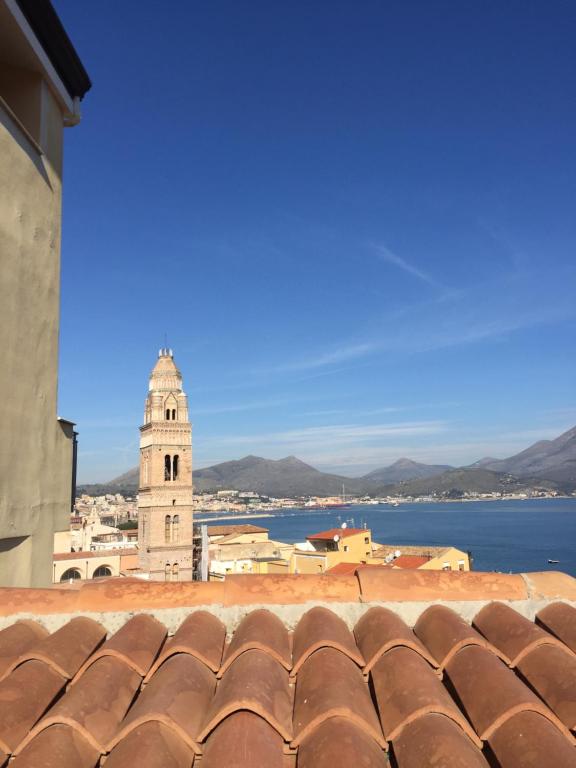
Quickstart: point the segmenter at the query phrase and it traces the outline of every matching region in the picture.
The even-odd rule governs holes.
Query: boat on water
[[[560,561],[556,559],[548,559],[548,563],[551,564],[559,564]]]

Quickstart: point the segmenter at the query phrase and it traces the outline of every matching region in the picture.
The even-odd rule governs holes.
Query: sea
[[[519,572],[558,570],[576,576],[576,498],[564,499],[539,499],[474,502],[424,503],[404,503],[397,506],[385,505],[358,505],[336,510],[281,510],[258,523],[270,529],[270,539],[289,542],[304,541],[307,535],[346,524],[352,527],[366,527],[371,529],[373,541],[385,544],[410,545],[453,546],[472,553],[473,569],[478,571]],[[549,564],[548,559],[558,560],[558,564]]]

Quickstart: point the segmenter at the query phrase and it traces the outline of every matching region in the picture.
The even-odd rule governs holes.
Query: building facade
[[[52,580],[52,552],[55,532],[68,530],[73,496],[75,447],[74,424],[57,416],[57,407],[63,128],[79,123],[79,103],[91,83],[50,2],[46,0],[0,0],[0,344],[3,352],[0,370],[0,421],[2,428],[0,451],[0,584],[4,586],[48,586]]]
[[[192,579],[193,510],[192,505],[192,440],[186,395],[182,389],[182,377],[174,361],[172,350],[162,348],[149,380],[149,390],[145,404],[144,423],[140,430],[140,472],[138,512],[139,567],[151,580],[172,581],[188,581]]]

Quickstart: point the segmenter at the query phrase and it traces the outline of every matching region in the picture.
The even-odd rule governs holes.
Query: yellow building
[[[291,572],[306,574],[324,572],[340,563],[366,563],[372,555],[372,548],[371,531],[367,529],[358,529],[343,527],[328,530],[308,536],[305,544],[296,544],[291,560]]]
[[[68,529],[73,496],[75,453],[74,424],[57,417],[57,382],[59,319],[63,129],[80,121],[79,102],[92,84],[50,2],[23,0],[0,0],[0,211],[0,256],[2,263],[0,286],[0,345],[2,352],[0,383],[0,422],[3,428],[0,449],[0,583],[4,586],[45,586],[51,583],[53,534]]]
[[[53,566],[52,579],[53,583],[73,582],[79,580],[87,580],[105,577],[136,574],[138,563],[138,552],[136,548],[102,551],[68,552],[54,553],[53,558]]]

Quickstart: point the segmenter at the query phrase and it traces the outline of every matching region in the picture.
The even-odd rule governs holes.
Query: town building
[[[221,580],[232,574],[244,573],[248,574],[289,573],[292,554],[295,548],[291,545],[269,539],[269,529],[249,524],[235,524],[231,525],[207,526],[208,548],[208,571],[210,580]]]
[[[291,572],[305,574],[322,573],[339,563],[349,563],[366,562],[372,556],[372,546],[371,533],[370,529],[341,527],[327,530],[308,536],[305,543],[296,544],[292,557]]]
[[[393,568],[407,568],[429,570],[460,571],[471,571],[471,554],[453,547],[445,547],[414,545],[391,545],[381,544],[372,553],[372,557],[366,562],[377,564],[384,564]]]
[[[192,430],[189,418],[187,398],[182,388],[182,376],[174,361],[172,350],[164,348],[159,351],[158,358],[150,376],[148,394],[145,402],[144,423],[140,429],[140,474],[138,504],[138,537],[140,570],[152,580],[173,581],[188,581],[192,579],[193,569]]]
[[[2,350],[0,385],[0,421],[3,430],[0,451],[0,584],[8,586],[46,586],[51,582],[54,532],[67,530],[74,497],[76,442],[74,423],[57,417],[57,400],[63,142],[63,128],[79,124],[80,102],[92,83],[49,0],[0,0],[0,217],[0,250],[3,274],[0,283],[0,343]]]

